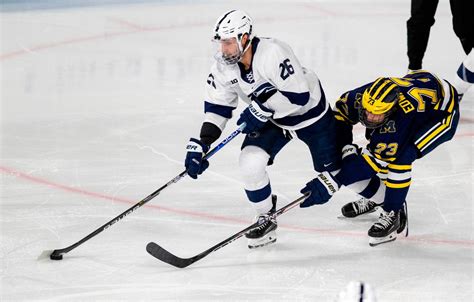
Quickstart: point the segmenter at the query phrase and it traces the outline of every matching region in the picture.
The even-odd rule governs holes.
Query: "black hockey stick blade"
[[[197,255],[190,258],[181,258],[171,253],[157,244],[153,242],[148,243],[146,249],[149,254],[158,259],[164,262],[179,268],[183,268],[188,266],[195,262],[196,262],[205,257],[211,253],[223,247],[241,237],[247,232],[259,226],[259,225],[264,222],[258,221],[253,224],[233,235]]]
[[[153,242],[151,242],[147,244],[146,249],[149,254],[158,259],[162,260],[162,261],[179,268],[184,268],[200,259],[193,259],[196,257],[188,258],[181,258],[174,255],[169,252],[168,251],[157,244]]]
[[[171,253],[157,244],[153,242],[149,242],[146,247],[147,252],[154,257],[164,262],[176,267],[180,268],[184,268],[194,263],[234,241],[241,237],[246,233],[251,230],[259,226],[268,220],[276,217],[284,213],[294,207],[300,204],[304,199],[310,195],[310,193],[305,193],[305,194],[292,202],[281,208],[272,214],[268,216],[266,220],[260,220],[256,222],[235,234],[206,250],[195,256],[188,258],[181,258]]]

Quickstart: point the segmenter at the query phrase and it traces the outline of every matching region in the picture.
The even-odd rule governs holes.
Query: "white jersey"
[[[250,70],[245,70],[242,64],[226,65],[214,62],[207,80],[205,103],[205,122],[211,122],[223,130],[227,121],[232,117],[232,111],[237,107],[239,98],[248,103],[256,99],[267,108],[274,112],[272,122],[282,128],[290,130],[297,130],[312,124],[322,117],[330,107],[326,99],[318,78],[314,72],[302,67],[290,47],[285,43],[272,38],[256,38],[252,42],[253,57]]]

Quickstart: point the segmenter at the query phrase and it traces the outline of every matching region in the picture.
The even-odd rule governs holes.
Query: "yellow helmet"
[[[361,105],[359,109],[359,118],[361,123],[368,128],[377,128],[385,123],[390,115],[396,108],[395,104],[398,102],[400,92],[397,84],[389,78],[380,77],[368,88],[364,92],[362,96]],[[384,114],[384,119],[380,121],[375,122],[367,120],[367,115],[366,111],[374,115],[380,115]]]

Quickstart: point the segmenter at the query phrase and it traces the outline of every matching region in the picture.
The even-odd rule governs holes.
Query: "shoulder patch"
[[[216,86],[214,81],[214,77],[212,73],[211,72],[208,76],[207,81],[207,83],[213,87],[215,90],[216,88]]]

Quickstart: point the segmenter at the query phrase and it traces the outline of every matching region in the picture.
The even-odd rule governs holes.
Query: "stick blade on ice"
[[[196,261],[192,258],[184,259],[176,256],[172,254],[157,244],[153,242],[151,242],[147,244],[146,249],[149,254],[158,259],[164,262],[179,268],[183,268],[186,267],[195,262]]]

